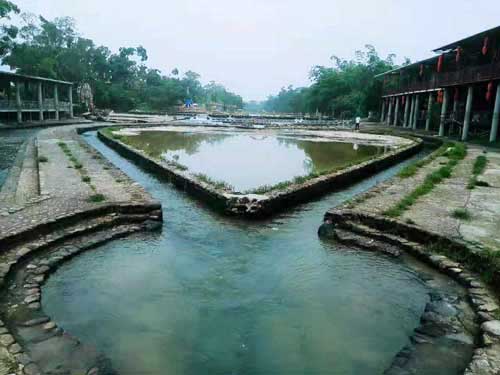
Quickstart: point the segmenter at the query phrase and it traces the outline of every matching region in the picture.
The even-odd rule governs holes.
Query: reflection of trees
[[[221,142],[227,137],[232,136],[228,134],[202,133],[187,132],[153,131],[142,131],[139,135],[133,136],[126,136],[122,138],[126,143],[137,149],[144,150],[150,156],[154,158],[160,158],[163,153],[170,151],[185,151],[188,155],[192,155],[198,151],[199,146],[203,143],[213,144]]]
[[[312,163],[307,162],[308,165],[312,165],[310,172],[324,172],[344,166],[356,161],[360,161],[366,159],[383,151],[380,147],[367,145],[359,145],[357,150],[355,150],[352,143],[330,142],[318,142],[308,141],[283,137],[285,138],[278,137],[279,142],[288,146],[294,145],[305,152]]]

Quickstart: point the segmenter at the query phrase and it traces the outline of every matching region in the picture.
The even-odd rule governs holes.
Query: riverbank
[[[22,147],[16,161],[15,168],[11,169],[0,195],[0,244],[1,250],[0,285],[5,286],[11,277],[19,277],[24,266],[29,268],[30,278],[18,283],[9,291],[16,294],[15,298],[4,295],[2,299],[2,320],[0,324],[0,373],[34,374],[49,371],[56,363],[68,371],[85,371],[96,366],[100,356],[87,354],[89,349],[51,323],[41,309],[40,287],[44,280],[44,273],[54,268],[66,258],[110,240],[140,230],[153,229],[162,218],[161,206],[143,189],[81,140],[77,132],[83,130],[86,125],[72,125],[41,130]],[[69,241],[74,247],[65,246],[65,251],[36,269],[30,259],[59,245],[69,245]]]
[[[423,147],[423,143],[418,139],[376,135],[339,131],[302,131],[298,130],[288,131],[287,135],[297,137],[314,137],[323,141],[336,142],[353,142],[357,144],[380,145],[388,148],[387,152],[357,163],[326,173],[318,174],[295,180],[281,183],[266,190],[244,193],[228,190],[225,185],[220,186],[209,179],[202,179],[177,163],[169,163],[162,159],[152,157],[144,151],[135,148],[123,141],[122,136],[134,132],[134,128],[127,127],[121,134],[119,130],[105,129],[98,132],[99,139],[126,157],[156,174],[163,176],[184,191],[200,199],[226,214],[236,216],[248,218],[260,218],[267,217],[326,194],[336,189],[340,189],[386,168],[415,154]],[[277,135],[276,131],[262,130],[255,129],[253,134],[266,135]],[[201,127],[194,128],[176,127],[174,131],[191,131],[209,129]],[[161,131],[172,131],[167,129],[157,128]],[[157,129],[151,126],[148,131]]]
[[[495,150],[468,144],[466,156],[453,158],[453,149],[443,148],[421,162],[403,170],[396,178],[379,185],[345,205],[328,211],[321,232],[342,241],[372,243],[372,247],[387,250],[388,244],[404,249],[455,278],[469,290],[469,298],[476,311],[482,330],[479,340],[480,344],[466,374],[497,374],[500,369],[500,312],[497,300],[500,282],[500,230],[498,216],[500,209],[500,153]]]

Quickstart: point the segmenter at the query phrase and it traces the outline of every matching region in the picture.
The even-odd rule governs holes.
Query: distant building
[[[497,140],[500,109],[500,26],[491,29],[432,50],[436,56],[376,76],[384,81],[381,116],[381,122],[393,125],[416,129],[423,128],[430,131],[435,130],[441,136],[452,134],[458,134],[462,140],[467,140],[471,133],[479,135],[487,133],[491,142]],[[432,107],[438,107],[440,114],[438,123],[432,123]]]
[[[58,120],[64,117],[73,118],[73,88],[72,83],[68,82],[38,77],[23,75],[7,72],[0,72],[0,122],[14,122]]]

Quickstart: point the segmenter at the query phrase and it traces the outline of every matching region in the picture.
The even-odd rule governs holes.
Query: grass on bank
[[[458,208],[460,209],[455,209],[452,213],[452,217],[459,220],[468,221],[472,219],[472,217],[471,212],[464,208]]]
[[[103,194],[94,194],[90,196],[89,196],[87,200],[88,202],[93,203],[99,203],[105,201],[106,198],[105,197]]]
[[[204,174],[200,173],[196,174],[193,174],[193,177],[207,184],[212,185],[215,189],[222,190],[232,191],[235,188],[233,186],[223,181],[216,180]]]
[[[48,162],[48,158],[45,156],[39,156],[38,158],[38,162],[40,163],[44,163]]]
[[[397,175],[401,178],[407,178],[411,177],[415,175],[419,169],[433,161],[438,157],[444,155],[449,148],[454,146],[452,142],[448,142],[443,144],[436,150],[432,152],[429,156],[425,158],[410,164],[402,169]]]
[[[482,174],[484,171],[487,165],[488,161],[487,157],[483,155],[479,155],[476,159],[473,166],[471,179],[470,177],[467,188],[471,190],[472,190],[477,186],[488,186],[490,185],[486,182],[482,181],[478,181],[478,176]]]
[[[461,160],[465,158],[467,152],[466,147],[463,143],[456,143],[451,147],[449,147],[443,155],[444,156],[448,157],[448,162],[443,166],[427,175],[422,183],[398,202],[395,206],[385,211],[383,214],[389,217],[399,217],[414,204],[421,197],[429,193],[440,183],[445,179],[450,177],[454,168],[458,163]]]

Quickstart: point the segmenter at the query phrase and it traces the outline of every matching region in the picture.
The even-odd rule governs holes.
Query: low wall
[[[213,207],[229,215],[251,218],[262,218],[280,212],[298,204],[306,202],[349,185],[389,167],[419,152],[423,146],[423,141],[415,138],[411,145],[395,150],[378,157],[345,169],[309,180],[301,184],[291,186],[284,190],[268,193],[260,198],[250,195],[237,195],[225,194],[217,190],[208,184],[199,181],[192,177],[177,171],[162,163],[151,158],[139,151],[109,136],[102,131],[98,131],[99,139],[125,157],[146,169],[166,179],[182,190],[204,201]]]

